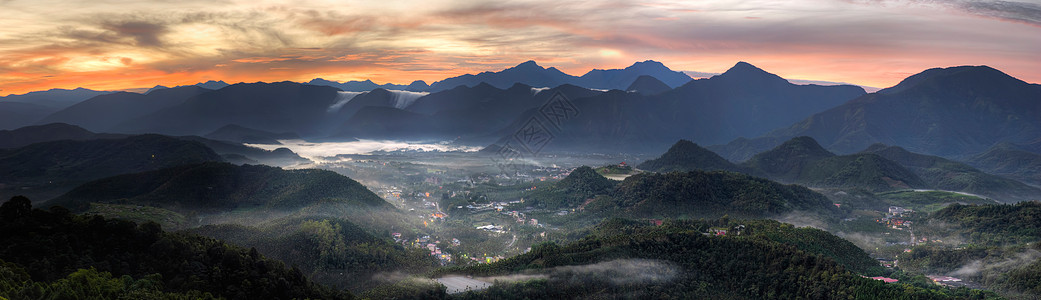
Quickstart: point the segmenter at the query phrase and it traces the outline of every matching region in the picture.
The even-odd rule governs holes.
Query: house
[[[661,226],[663,223],[664,222],[660,219],[651,219],[650,222],[653,225],[657,226]]]

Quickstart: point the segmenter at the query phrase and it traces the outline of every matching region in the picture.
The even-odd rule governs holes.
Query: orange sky
[[[339,81],[371,79],[379,83],[408,83],[413,80],[434,81],[461,74],[500,70],[530,59],[578,76],[594,68],[621,68],[646,59],[661,61],[674,70],[721,72],[738,61],[745,61],[787,78],[846,82],[877,87],[889,87],[907,76],[929,68],[962,65],[989,65],[1028,82],[1041,83],[1041,6],[1035,2],[997,1],[898,1],[876,0],[764,1],[531,1],[395,0],[367,3],[335,1],[133,1],[0,1],[5,16],[0,31],[0,96],[47,89],[85,87],[100,91],[189,84],[210,80],[223,80],[230,83],[264,81],[306,81],[318,77]]]

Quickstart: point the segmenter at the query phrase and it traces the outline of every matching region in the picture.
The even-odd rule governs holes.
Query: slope
[[[336,200],[361,209],[381,209],[392,208],[389,204],[357,182],[330,171],[308,169],[302,170],[284,170],[272,167],[256,165],[238,166],[226,163],[211,162],[199,164],[190,164],[146,172],[114,176],[86,183],[53,200],[53,204],[65,206],[78,211],[86,210],[91,203],[108,203],[131,204],[159,207],[177,212],[211,213],[239,209],[261,208],[280,209],[301,208],[321,201]]]

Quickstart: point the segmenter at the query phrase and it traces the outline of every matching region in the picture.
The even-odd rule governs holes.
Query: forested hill
[[[149,298],[186,299],[208,298],[206,294],[227,299],[352,299],[352,295],[314,284],[297,269],[287,267],[283,263],[265,258],[256,251],[230,246],[220,241],[191,234],[165,232],[155,223],[140,224],[95,216],[76,216],[61,207],[53,207],[48,211],[31,208],[30,199],[16,196],[0,206],[0,262],[0,293],[0,298],[17,299],[141,299]]]
[[[91,203],[131,204],[155,206],[181,212],[190,211],[204,212],[256,207],[277,208],[300,208],[323,200],[336,199],[361,208],[393,208],[388,203],[356,181],[331,171],[307,169],[303,170],[284,170],[279,168],[257,165],[238,166],[227,163],[210,162],[206,163],[187,165],[140,173],[115,176],[86,183],[53,200],[50,204],[66,206],[76,211],[87,210]]]
[[[733,228],[742,224],[723,220],[706,222],[693,221],[667,222],[658,227],[623,221],[607,226],[616,226],[567,245],[540,244],[527,253],[495,263],[444,271],[442,273],[460,273],[504,280],[486,291],[462,293],[460,299],[553,299],[574,298],[715,299],[982,299],[995,296],[989,292],[966,289],[947,290],[930,284],[890,284],[862,277],[837,263],[826,251],[842,251],[840,247],[828,249],[827,240],[813,240],[823,235],[806,235],[775,224],[765,223],[745,227],[740,235]],[[792,244],[772,238],[762,238],[776,234],[808,237]],[[716,227],[731,229],[725,236],[705,236]],[[515,277],[528,278],[517,283],[507,283]]]
[[[824,216],[834,216],[837,210],[823,195],[797,185],[785,185],[765,179],[742,174],[719,171],[709,172],[697,171],[683,173],[677,172],[662,174],[647,173],[634,175],[627,178],[607,197],[600,197],[586,206],[587,210],[642,217],[708,217],[713,218],[725,215],[756,218],[777,216],[795,211],[811,212]]]

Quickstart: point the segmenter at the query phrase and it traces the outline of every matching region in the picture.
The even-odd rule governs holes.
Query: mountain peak
[[[671,172],[675,171],[684,172],[695,170],[702,170],[706,171],[721,170],[736,172],[742,171],[742,169],[726,160],[710,150],[704,148],[689,140],[682,139],[677,142],[658,158],[646,161],[637,166],[640,169],[657,172]]]
[[[716,77],[727,79],[732,79],[746,81],[748,81],[782,83],[788,83],[788,81],[774,74],[768,72],[746,62],[740,61],[732,67],[722,74]]]
[[[660,68],[669,69],[662,63],[657,61],[651,60],[646,60],[641,62],[637,62],[630,66],[625,69],[629,69],[650,68]]]
[[[540,70],[544,68],[539,65],[533,60],[528,60],[528,61],[521,63],[516,66],[509,69],[524,69],[522,70],[536,69]]]
[[[671,89],[668,85],[654,77],[649,75],[641,75],[635,80],[629,86],[626,90],[632,92],[636,92],[645,95],[652,95],[671,90]]]
[[[1023,81],[1006,74],[1001,71],[985,65],[978,66],[960,66],[944,68],[934,68],[926,70],[906,78],[896,85],[879,91],[879,93],[886,94],[890,94],[906,90],[920,85],[926,83],[937,81],[949,81],[968,82],[976,85],[985,83],[991,86],[1013,84],[1023,84]]]

